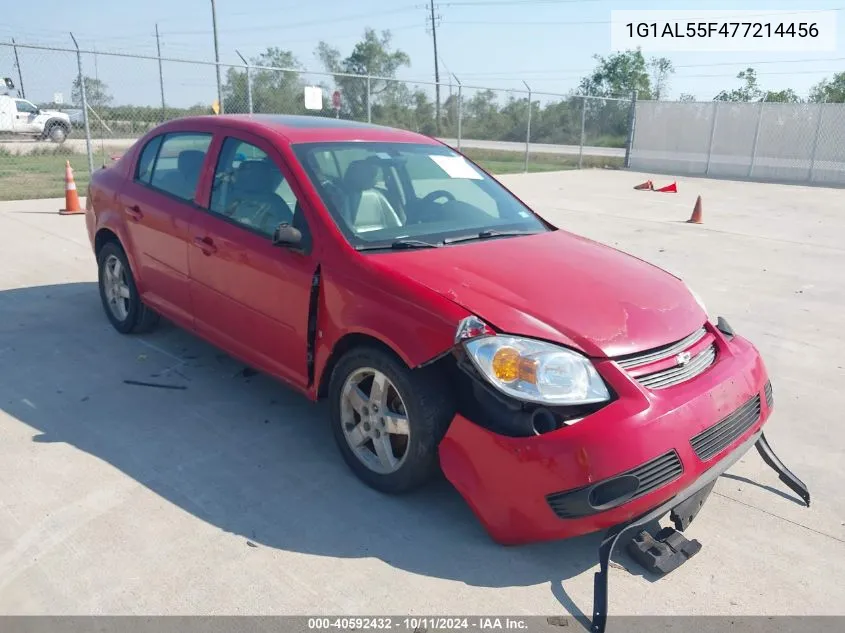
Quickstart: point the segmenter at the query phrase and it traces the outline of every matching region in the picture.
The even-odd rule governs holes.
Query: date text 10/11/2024
[[[527,621],[523,618],[501,617],[458,617],[410,616],[396,617],[387,616],[381,617],[351,617],[308,617],[308,630],[360,630],[364,629],[379,630],[417,631],[424,630],[489,630],[494,631],[517,630],[525,630],[529,627]]]

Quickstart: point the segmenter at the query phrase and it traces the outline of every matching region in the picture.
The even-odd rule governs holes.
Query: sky
[[[717,0],[434,0],[442,82],[455,75],[464,85],[501,89],[502,96],[527,84],[536,92],[567,94],[595,66],[594,55],[610,55],[610,11],[615,10],[728,11],[738,9],[740,2]],[[155,60],[136,60],[105,55],[109,51],[156,55],[155,27],[158,23],[163,57],[214,61],[211,0],[149,0],[127,3],[111,0],[41,0],[28,7],[17,0],[0,0],[0,42],[73,48],[69,32],[73,32],[81,48],[103,52],[84,56],[84,73],[104,80],[116,103],[160,104],[158,64]],[[348,55],[366,27],[392,31],[394,47],[407,52],[413,64],[396,74],[411,81],[434,81],[434,63],[426,0],[321,0],[315,3],[298,0],[216,0],[220,61],[239,65],[238,51],[249,59],[270,46],[291,50],[308,70],[324,71],[313,52],[321,39]],[[760,11],[760,19],[771,10],[837,10],[837,50],[811,53],[767,52],[644,53],[668,57],[676,68],[667,91],[670,99],[685,93],[708,101],[721,90],[740,86],[736,73],[751,65],[757,70],[761,87],[766,90],[790,88],[805,97],[813,84],[845,68],[845,0],[743,0],[742,9]],[[17,48],[27,97],[35,101],[51,101],[57,91],[69,102],[71,83],[77,72],[75,54]],[[212,102],[216,96],[215,67],[164,62],[162,72],[168,104],[178,106]],[[12,48],[0,45],[0,76],[17,77]],[[307,75],[309,82],[326,81],[326,77]],[[43,19],[36,16],[61,16],[57,19]]]

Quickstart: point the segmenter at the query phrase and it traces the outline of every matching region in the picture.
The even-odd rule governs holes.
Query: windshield
[[[353,246],[364,249],[381,246],[442,244],[458,237],[481,239],[506,234],[538,233],[550,230],[538,217],[493,179],[447,146],[397,143],[334,142],[293,145],[294,150],[337,225]]]

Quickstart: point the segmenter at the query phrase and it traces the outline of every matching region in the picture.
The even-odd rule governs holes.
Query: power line
[[[527,70],[517,70],[482,72],[460,72],[460,76],[474,77],[509,78],[518,79],[529,75],[537,77],[548,75],[554,77],[575,73],[585,73],[592,72],[593,68],[585,68],[579,69],[571,68],[569,69]],[[803,64],[819,62],[844,61],[845,57],[831,57],[806,60],[766,60],[685,64],[673,65],[674,69],[685,68],[704,68],[718,66],[737,66],[752,67],[763,64],[778,64],[799,63]]]
[[[515,26],[574,26],[614,24],[614,20],[604,19],[606,20],[559,21],[544,20],[540,21],[483,21],[479,20],[465,21],[449,21],[453,25],[482,25]],[[785,15],[797,15],[828,12],[845,10],[845,6],[836,8],[812,10],[782,11],[743,14],[743,17],[755,17]],[[701,16],[701,19],[733,18],[737,16],[736,12],[730,14]],[[665,22],[682,21],[695,19],[697,16],[683,16],[685,17],[666,18],[661,21]]]
[[[319,19],[297,22],[288,22],[283,24],[248,27],[221,29],[220,32],[230,33],[241,32],[250,32],[299,28],[307,26],[329,24],[369,18],[408,12],[418,10],[419,5],[408,5],[391,9],[359,14],[340,16],[328,19],[324,17]],[[187,30],[183,31],[169,31],[165,34],[172,35],[209,35],[209,30]]]
[[[435,126],[438,132],[440,124],[440,85],[437,40],[437,23],[440,17],[435,15],[435,7],[434,0],[429,0],[428,8],[430,11],[430,23],[432,36],[434,60],[435,82]]]
[[[443,3],[444,6],[460,7],[489,6],[514,6],[540,4],[577,4],[593,2],[605,2],[609,0],[481,0],[476,2],[468,1],[448,1]]]
[[[218,35],[215,0],[211,0],[212,21],[213,29],[213,37],[217,90],[217,104],[220,114],[224,114],[224,106],[222,94],[222,90],[221,71],[219,55]],[[159,54],[159,60],[161,59]]]
[[[20,88],[20,95],[24,100],[26,97],[25,90],[23,81],[21,65],[19,60],[18,51],[14,38],[12,38],[12,42],[14,53],[15,62],[15,66],[17,70]]]

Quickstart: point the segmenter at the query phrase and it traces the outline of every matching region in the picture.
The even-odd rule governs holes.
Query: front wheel
[[[67,136],[67,132],[62,125],[53,125],[49,130],[47,134],[48,139],[54,143],[61,144],[66,140]]]
[[[426,483],[437,469],[437,448],[455,412],[455,406],[448,386],[433,368],[410,370],[401,360],[382,350],[369,347],[361,347],[349,351],[340,359],[331,376],[329,392],[333,433],[343,458],[358,477],[372,488],[388,493],[399,493],[409,491]]]

